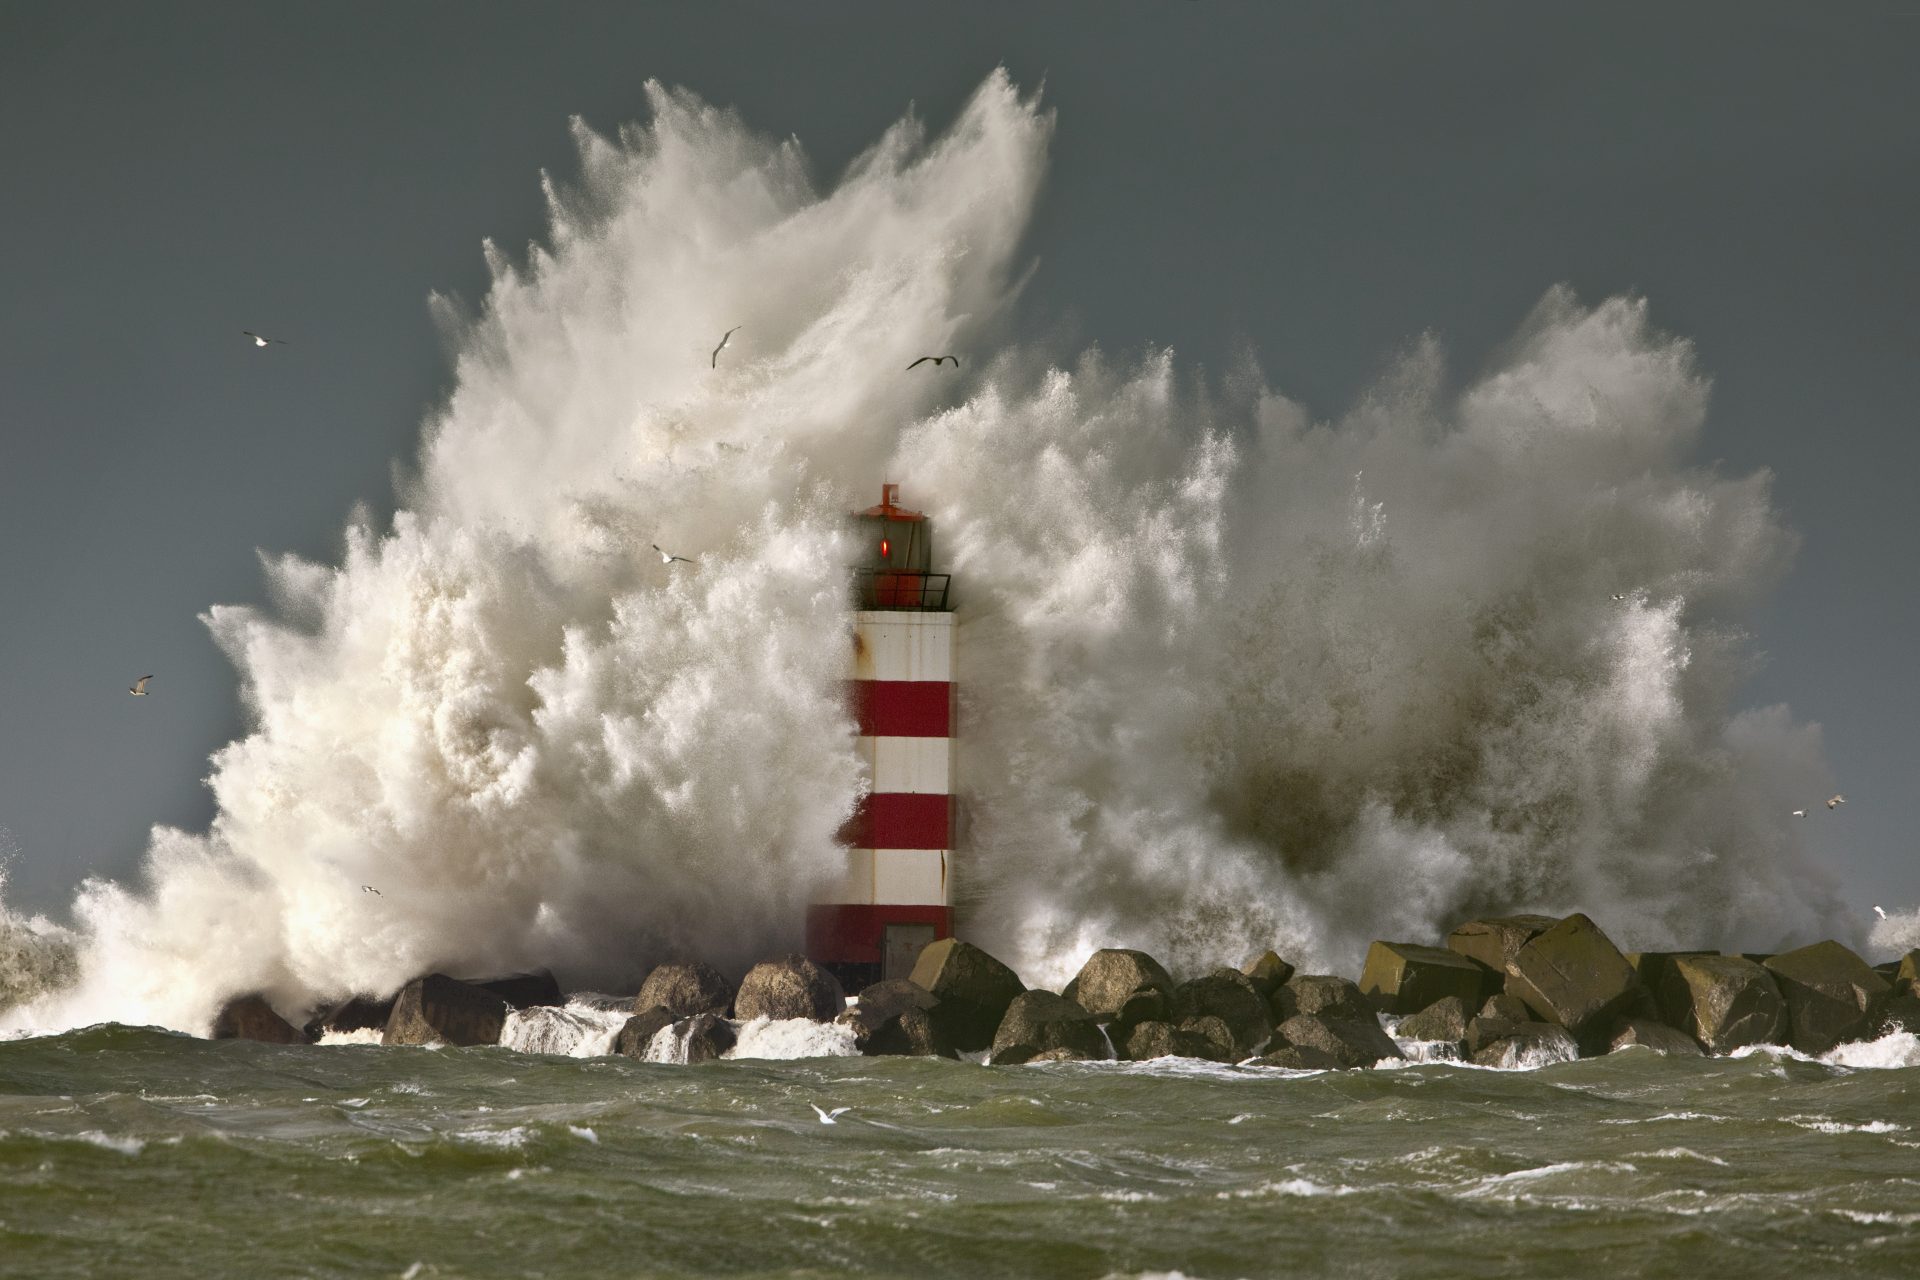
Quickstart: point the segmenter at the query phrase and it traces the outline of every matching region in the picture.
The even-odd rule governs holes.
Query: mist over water
[[[1725,476],[1691,461],[1709,390],[1686,342],[1657,332],[1637,298],[1586,305],[1556,287],[1477,377],[1459,383],[1434,341],[1417,341],[1344,416],[1321,421],[1267,384],[1251,360],[1209,379],[1165,350],[1130,358],[1006,348],[1027,223],[1042,189],[1052,116],[995,73],[943,136],[905,119],[831,184],[816,182],[797,143],[772,141],[685,93],[649,86],[651,122],[606,139],[578,126],[579,179],[548,182],[551,233],[522,258],[488,247],[495,282],[476,312],[436,299],[456,351],[454,392],[431,421],[391,529],[355,515],[338,565],[270,559],[274,611],[214,607],[208,626],[239,669],[255,726],[212,760],[218,815],[207,833],[155,829],[144,885],[89,882],[75,901],[82,977],[2,1022],[57,1028],[108,1019],[201,1030],[224,997],[258,988],[289,1010],[356,991],[386,992],[420,972],[554,967],[565,983],[629,991],[654,961],[689,954],[736,968],[797,943],[807,895],[838,863],[834,834],[867,786],[846,707],[848,568],[859,556],[842,519],[890,479],[936,520],[936,556],[960,600],[960,792],[968,823],[956,873],[964,931],[1039,983],[1061,981],[1093,946],[1140,946],[1190,970],[1271,945],[1311,968],[1350,968],[1369,936],[1427,937],[1476,910],[1590,911],[1622,945],[1771,945],[1857,930],[1783,814],[1828,786],[1818,731],[1780,709],[1736,710],[1755,651],[1738,624],[1792,557],[1763,475]],[[961,352],[962,371],[903,370],[919,354]],[[662,566],[650,543],[698,562]]]

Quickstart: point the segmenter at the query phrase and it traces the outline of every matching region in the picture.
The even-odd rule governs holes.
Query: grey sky
[[[242,728],[233,674],[195,617],[209,604],[262,598],[255,547],[332,559],[351,504],[391,510],[390,462],[411,457],[422,413],[444,389],[447,366],[424,306],[429,289],[479,294],[482,236],[516,251],[540,231],[539,168],[570,171],[569,114],[607,130],[638,115],[646,77],[684,85],[769,133],[799,135],[824,182],[913,102],[938,126],[997,62],[1059,111],[1054,167],[1029,247],[1038,262],[1024,322],[1126,352],[1157,341],[1214,370],[1250,343],[1274,385],[1323,414],[1337,413],[1407,339],[1433,329],[1467,375],[1557,280],[1587,298],[1643,291],[1660,326],[1691,338],[1717,387],[1701,458],[1778,471],[1776,500],[1805,541],[1795,572],[1755,624],[1768,659],[1746,696],[1820,722],[1849,806],[1808,833],[1864,903],[1920,900],[1915,581],[1920,228],[1920,93],[1911,65],[1920,19],[1898,7],[1610,6],[1582,15],[1528,5],[1316,5],[1147,2],[1092,6],[690,5],[324,4],[0,4],[0,824],[17,844],[8,903],[57,910],[86,873],[129,874],[154,822],[204,827],[206,756]],[[262,354],[244,344],[243,327],[291,340]],[[148,671],[154,697],[137,703],[124,688]]]

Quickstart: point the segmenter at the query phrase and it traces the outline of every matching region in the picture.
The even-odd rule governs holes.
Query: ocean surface
[[[1345,1073],[1297,1073],[1176,1061],[1000,1067],[932,1060],[808,1057],[675,1065],[504,1049],[390,1049],[358,1044],[282,1047],[110,1025],[0,1044],[0,1276],[79,1277],[1065,1276],[1886,1276],[1920,1276],[1920,1045],[1901,1035],[1814,1061],[1780,1050],[1712,1060],[1665,1059],[1643,1050],[1510,1072],[1436,1062]],[[754,1040],[766,1053],[844,1048],[798,1030],[782,1041],[777,1023]]]

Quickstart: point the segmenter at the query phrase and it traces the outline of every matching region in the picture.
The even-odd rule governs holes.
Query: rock
[[[1434,1002],[1423,1009],[1401,1020],[1396,1030],[1397,1038],[1413,1040],[1460,1043],[1464,1041],[1470,1016],[1466,1006],[1458,996],[1448,996]]]
[[[742,980],[735,998],[735,1016],[743,1021],[764,1017],[775,1020],[808,1019],[818,1022],[830,1022],[846,1008],[844,991],[836,978],[807,958],[795,953],[781,958],[762,962],[751,969]]]
[[[1066,1047],[1058,1047],[1040,1052],[1025,1060],[1026,1065],[1051,1062],[1090,1061],[1102,1059],[1087,1054],[1077,1049]]]
[[[1898,962],[1895,977],[1893,981],[1896,988],[1903,988],[1916,995],[1920,995],[1920,949],[1908,951]]]
[[[1520,1027],[1533,1021],[1530,1013],[1523,1011],[1520,1017],[1480,1014],[1468,1021],[1463,1038],[1463,1046],[1466,1057],[1470,1060],[1483,1049],[1495,1044],[1511,1035]]]
[[[732,1006],[736,994],[734,986],[716,969],[704,963],[669,962],[658,965],[649,973],[636,997],[633,1007],[637,1014],[658,1007],[666,1008],[676,1019],[690,1017],[702,1013],[711,1013],[724,1017]]]
[[[734,1029],[726,1020],[712,1013],[703,1013],[675,1024],[675,1035],[685,1047],[686,1063],[691,1064],[718,1060],[738,1042]]]
[[[384,1045],[420,1045],[438,1043],[456,1046],[497,1044],[509,1006],[505,998],[478,986],[435,973],[408,983],[398,995],[383,1035]]]
[[[1693,1036],[1710,1054],[1725,1054],[1749,1044],[1780,1043],[1786,1030],[1786,1008],[1771,973],[1754,962],[1735,956],[1703,955],[1672,959],[1657,995],[1664,1021]]]
[[[1345,978],[1329,975],[1295,975],[1274,992],[1271,1009],[1276,1023],[1301,1015],[1338,1019],[1374,1021],[1374,1011],[1355,983]]]
[[[1627,953],[1625,957],[1644,987],[1650,992],[1657,992],[1666,980],[1666,976],[1674,959],[1692,956],[1719,954],[1711,951],[1696,950],[1692,951],[1647,952]]]
[[[862,990],[855,1004],[843,1011],[834,1021],[853,1028],[859,1051],[870,1056],[957,1056],[937,1015],[940,999],[907,980],[895,979],[874,984]]]
[[[1306,1046],[1289,1044],[1252,1060],[1244,1065],[1276,1067],[1298,1070],[1325,1070],[1342,1069],[1345,1065],[1339,1057],[1323,1050]]]
[[[1497,985],[1483,966],[1453,950],[1411,944],[1374,941],[1367,954],[1358,988],[1378,1011],[1405,1015],[1424,1009],[1444,997],[1457,997],[1465,1007],[1475,1007],[1484,999],[1488,988]]]
[[[1882,1009],[1877,1035],[1899,1032],[1920,1035],[1920,997],[1907,990],[1902,990],[1891,996]]]
[[[1517,1023],[1531,1020],[1532,1016],[1526,1005],[1516,997],[1503,992],[1489,998],[1479,1009],[1477,1016]]]
[[[647,1060],[649,1047],[659,1031],[672,1025],[676,1019],[671,1010],[657,1005],[644,1012],[629,1017],[615,1037],[613,1051],[618,1054],[641,1060]]]
[[[1184,1025],[1188,1020],[1212,1016],[1220,1019],[1231,1032],[1235,1061],[1258,1052],[1271,1036],[1274,1025],[1273,1014],[1268,1001],[1246,975],[1235,969],[1221,967],[1204,976],[1182,984],[1174,992],[1173,1015]]]
[[[1699,1044],[1689,1035],[1653,1019],[1633,1018],[1624,1021],[1618,1025],[1611,1040],[1610,1052],[1637,1045],[1648,1048],[1664,1055],[1679,1056],[1703,1056]]]
[[[1274,992],[1294,975],[1294,966],[1282,959],[1271,949],[1255,957],[1242,966],[1242,971],[1262,994],[1270,1000]]]
[[[214,1018],[211,1036],[214,1040],[239,1039],[275,1044],[303,1044],[309,1042],[306,1035],[274,1011],[262,995],[250,994],[230,1000]]]
[[[1639,985],[1633,969],[1604,933],[1585,914],[1574,914],[1523,944],[1508,964],[1507,992],[1518,997],[1544,1021],[1564,1026],[1584,1050],[1597,1051],[1605,1046],[1613,1022],[1635,998]]]
[[[1510,1069],[1542,1066],[1550,1063],[1576,1060],[1580,1055],[1580,1049],[1571,1033],[1562,1025],[1540,1022],[1526,1022],[1514,1025],[1504,1035],[1486,1042],[1473,1053],[1471,1060],[1477,1065]]]
[[[1166,1021],[1171,1011],[1175,983],[1158,961],[1144,952],[1122,949],[1102,949],[1092,954],[1062,994],[1095,1015],[1097,1020],[1109,1024],[1116,1041],[1123,1038],[1132,1027],[1146,1021]]]
[[[1870,1038],[1879,1024],[1883,1007],[1892,994],[1892,987],[1855,954],[1837,942],[1828,940],[1771,957],[1763,966],[1771,972],[1786,1006],[1791,1046],[1807,1054],[1824,1054],[1840,1043]]]
[[[367,996],[353,996],[310,1020],[304,1028],[308,1040],[315,1041],[328,1034],[342,1034],[365,1030],[383,1029],[390,1017],[394,1002],[394,998],[378,999]]]
[[[545,969],[531,972],[481,980],[472,980],[470,984],[499,996],[516,1009],[540,1006],[565,1006],[566,1000],[553,975]]]
[[[1231,1028],[1223,1019],[1211,1014],[1184,1019],[1176,1030],[1198,1041],[1199,1050],[1190,1056],[1226,1063],[1236,1062],[1246,1055],[1242,1053]]]
[[[1522,946],[1539,934],[1557,925],[1559,921],[1553,917],[1523,914],[1472,921],[1456,927],[1446,940],[1446,947],[1485,966],[1494,973],[1504,978],[1509,963]]]
[[[1095,1016],[1073,1001],[1045,990],[1025,991],[1013,999],[992,1041],[991,1063],[1011,1065],[1028,1062],[1039,1055],[1061,1049],[1069,1050],[1088,1060],[1105,1058],[1108,1043]]]
[[[1160,1021],[1142,1023],[1132,1028],[1121,1047],[1126,1058],[1133,1061],[1144,1061],[1167,1057],[1193,1058],[1210,1061],[1228,1060],[1217,1045],[1205,1035]],[[1226,1037],[1230,1046],[1230,1032]]]
[[[941,1018],[952,1047],[965,1053],[990,1047],[1014,999],[1026,989],[1016,974],[994,957],[973,945],[952,938],[937,940],[922,949],[909,980],[939,998]]]
[[[1314,1015],[1300,1014],[1288,1019],[1277,1028],[1277,1037],[1295,1048],[1316,1050],[1329,1056],[1342,1068],[1370,1066],[1383,1059],[1396,1059],[1404,1056],[1383,1031],[1370,1013],[1363,1019],[1327,1018]]]

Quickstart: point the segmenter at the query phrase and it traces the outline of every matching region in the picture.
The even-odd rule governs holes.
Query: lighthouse
[[[908,977],[923,946],[952,934],[951,866],[954,841],[955,644],[948,575],[932,572],[932,525],[925,515],[901,507],[897,484],[884,484],[880,503],[854,516],[861,556],[855,570],[855,607],[849,672],[851,705],[858,724],[858,749],[869,767],[872,788],[840,835],[847,852],[843,872],[808,910],[807,953],[854,991],[877,980]]]

